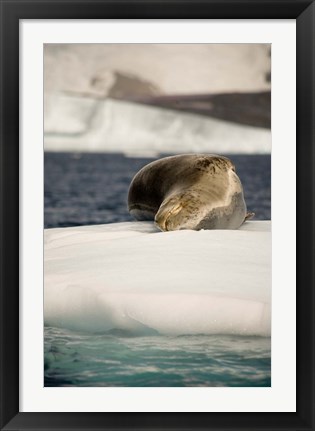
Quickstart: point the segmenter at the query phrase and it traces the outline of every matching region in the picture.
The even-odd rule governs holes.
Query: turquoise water
[[[169,336],[128,337],[121,334],[84,334],[56,328],[45,327],[45,386],[71,386],[94,387],[98,386],[133,387],[193,387],[200,386],[213,387],[217,386],[238,387],[267,387],[271,385],[271,345],[270,338],[220,335]]]

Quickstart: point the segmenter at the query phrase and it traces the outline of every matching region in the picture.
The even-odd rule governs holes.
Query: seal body
[[[128,208],[131,215],[138,220],[155,220],[156,225],[163,231],[170,231],[184,229],[198,230],[203,229],[238,229],[246,219],[246,208],[241,181],[235,172],[235,168],[232,162],[227,158],[222,156],[202,154],[186,154],[162,158],[145,166],[136,174],[131,183],[128,196]]]

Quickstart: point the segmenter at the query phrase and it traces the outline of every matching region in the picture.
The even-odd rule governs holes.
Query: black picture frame
[[[186,430],[191,429],[228,430],[314,430],[314,273],[313,269],[314,249],[314,157],[315,113],[314,106],[315,90],[314,83],[315,37],[314,30],[315,6],[312,0],[147,0],[70,0],[58,1],[0,0],[1,12],[1,176],[1,341],[1,386],[0,425],[2,430],[140,430],[149,429]],[[71,413],[19,413],[19,406],[19,19],[111,19],[132,19],[296,19],[297,42],[297,240],[297,413]],[[286,149],[283,141],[284,155]]]

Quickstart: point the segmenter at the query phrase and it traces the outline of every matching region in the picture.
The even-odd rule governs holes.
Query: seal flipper
[[[200,209],[200,199],[192,192],[186,191],[170,197],[164,200],[155,216],[155,224],[163,231],[171,231],[183,229],[193,229],[196,224],[200,211],[195,209]]]
[[[247,212],[245,217],[244,222],[246,222],[248,220],[252,219],[255,215],[255,213],[253,212]]]

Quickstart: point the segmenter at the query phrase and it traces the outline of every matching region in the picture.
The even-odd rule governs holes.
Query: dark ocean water
[[[127,337],[115,334],[95,334],[80,333],[58,328],[45,327],[45,386],[102,386],[139,387],[202,386],[265,387],[271,385],[271,338],[217,335]],[[142,166],[154,160],[153,158],[128,158],[121,154],[87,154],[45,153],[45,228],[133,221],[127,210],[127,199],[128,189],[131,179]],[[256,213],[256,220],[270,219],[271,158],[267,155],[232,155],[232,159],[243,184],[248,210]]]
[[[89,154],[67,153],[45,153],[45,191],[44,195],[45,203],[45,228],[75,226],[79,225],[112,223],[133,220],[127,211],[127,197],[129,185],[131,180],[138,170],[146,164],[156,159],[153,158],[133,158],[127,157],[122,154]],[[255,212],[255,220],[261,220],[270,219],[271,183],[271,157],[267,155],[227,155],[234,163],[238,174],[242,182],[248,210]]]

